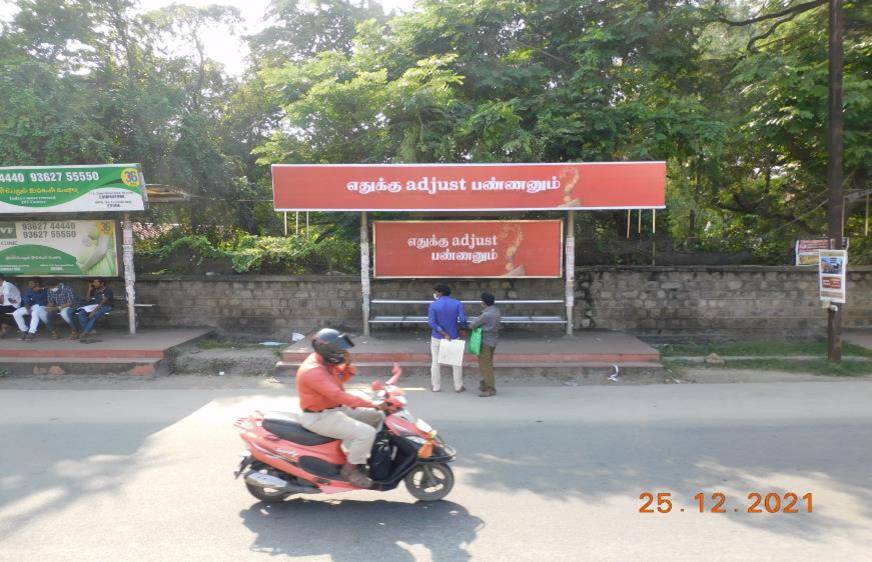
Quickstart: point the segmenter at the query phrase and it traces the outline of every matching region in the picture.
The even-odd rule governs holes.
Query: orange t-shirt
[[[318,353],[312,353],[301,365],[297,372],[297,388],[299,396],[300,405],[303,410],[311,410],[318,411],[341,406],[373,408],[372,402],[363,398],[345,392],[343,385],[344,379],[339,368],[323,364]]]

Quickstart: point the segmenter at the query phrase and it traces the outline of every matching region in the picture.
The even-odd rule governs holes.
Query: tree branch
[[[736,21],[730,20],[723,16],[718,16],[717,20],[722,23],[732,26],[747,26],[762,21],[780,18],[784,16],[790,15],[794,16],[826,4],[827,0],[811,0],[811,1],[796,5],[778,12],[758,16],[744,20]]]
[[[765,33],[752,37],[749,41],[746,48],[749,52],[755,53],[760,51],[756,47],[756,42],[760,40],[765,39],[772,35],[777,29],[781,25],[795,18],[799,13],[795,13],[784,19],[776,21]]]

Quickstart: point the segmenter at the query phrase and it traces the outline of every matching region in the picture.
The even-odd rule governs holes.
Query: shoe
[[[437,393],[441,390],[434,387],[431,386],[431,392]]]
[[[371,488],[373,483],[372,479],[363,474],[363,473],[357,465],[353,464],[344,464],[340,471],[340,476],[353,485],[360,488]]]
[[[28,332],[24,331],[20,333],[19,340],[22,341],[26,341],[28,336]]]
[[[494,390],[484,390],[477,395],[480,397],[491,397],[496,395],[496,391]]]
[[[457,393],[461,393],[466,391],[466,390],[465,386],[461,386],[461,388],[456,390],[455,392]]]
[[[79,333],[76,331],[72,331],[69,337],[70,340],[75,340],[79,339]]]
[[[27,333],[23,339],[23,341],[24,341],[29,343],[34,341],[35,339],[35,334],[31,333]]]
[[[50,334],[51,338],[57,340],[58,338],[59,340],[61,336],[59,334],[57,330],[51,330]]]

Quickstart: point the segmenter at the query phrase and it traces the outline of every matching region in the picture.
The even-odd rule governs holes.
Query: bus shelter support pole
[[[574,212],[571,210],[567,212],[567,222],[565,244],[565,293],[566,315],[566,335],[573,335],[574,285],[575,256],[574,219]]]
[[[136,329],[135,288],[134,252],[133,231],[129,212],[123,214],[123,226],[122,243],[125,290],[127,303],[129,327],[129,334],[136,334]]]
[[[370,264],[370,250],[369,237],[368,218],[366,212],[361,212],[360,239],[360,264],[362,299],[362,309],[363,331],[363,335],[370,335],[370,300],[371,292],[369,272]]]

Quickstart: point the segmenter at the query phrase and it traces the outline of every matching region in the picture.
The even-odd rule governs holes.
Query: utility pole
[[[843,0],[829,0],[829,42],[828,127],[827,135],[828,141],[827,185],[828,191],[828,236],[831,241],[832,249],[843,249],[843,210],[844,206],[843,189],[843,114],[842,109],[843,91],[843,35],[844,31]],[[843,305],[833,303],[828,309],[828,360],[840,363],[842,354],[841,327]]]

